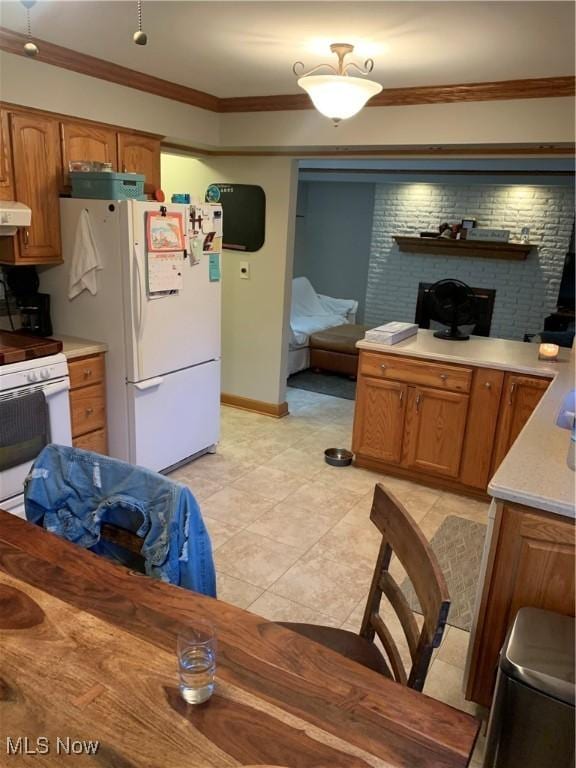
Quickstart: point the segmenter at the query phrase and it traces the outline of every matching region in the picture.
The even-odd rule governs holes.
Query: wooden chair
[[[440,645],[450,605],[448,590],[435,555],[420,529],[402,504],[377,483],[370,518],[382,534],[382,541],[359,634],[336,628],[307,624],[281,622],[283,625],[407,686],[420,691],[424,685],[433,650]],[[405,669],[398,646],[379,612],[381,600],[384,594],[399,618],[409,648],[412,664],[409,672]],[[421,631],[402,590],[389,571],[392,554],[396,555],[404,568],[418,598],[423,613],[423,623]],[[379,638],[386,652],[386,659],[374,643],[375,635]]]

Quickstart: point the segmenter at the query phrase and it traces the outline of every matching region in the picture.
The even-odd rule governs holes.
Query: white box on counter
[[[413,323],[397,322],[391,322],[366,331],[364,340],[382,344],[393,344],[410,337],[416,334],[418,330],[418,325]]]

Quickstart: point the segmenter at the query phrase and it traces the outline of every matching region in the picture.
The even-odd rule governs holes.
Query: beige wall
[[[175,192],[188,192],[203,199],[207,184],[218,181],[261,185],[266,193],[266,233],[264,247],[255,253],[224,252],[222,259],[222,392],[272,403],[282,403],[285,399],[288,308],[287,282],[292,276],[293,244],[297,169],[295,162],[287,158],[222,158],[206,161],[178,155],[162,153],[162,183],[168,199]],[[239,261],[247,261],[250,266],[250,280],[240,279]]]
[[[0,97],[3,101],[127,127],[159,134],[175,141],[185,140],[190,144],[211,146],[219,144],[219,118],[218,114],[126,87],[87,76],[12,54],[0,52]]]
[[[572,142],[574,137],[574,98],[561,98],[423,105],[403,107],[366,108],[359,115],[335,128],[330,121],[313,111],[217,114],[12,54],[0,52],[0,97],[6,101],[158,133],[175,142],[196,146],[265,148],[286,147],[382,146],[536,142],[541,143]]]
[[[330,121],[314,111],[276,112],[225,114],[221,116],[221,145],[235,147],[271,147],[378,146],[476,144],[487,143],[574,142],[574,98],[561,98],[502,101],[469,102],[398,107],[368,107],[352,119],[342,122],[336,129]]]

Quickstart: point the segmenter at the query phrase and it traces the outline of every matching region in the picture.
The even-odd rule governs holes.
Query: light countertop
[[[101,342],[70,336],[59,334],[55,334],[51,337],[60,340],[63,344],[63,352],[67,359],[70,360],[86,356],[98,354],[107,351],[107,345]]]
[[[538,361],[538,345],[502,339],[474,337],[465,342],[449,341],[434,338],[433,331],[420,330],[417,335],[391,346],[362,341],[357,344],[359,349],[442,361],[457,364],[492,368],[512,372],[553,378],[552,382],[488,486],[488,491],[494,498],[517,503],[569,517],[575,517],[575,490],[576,474],[566,465],[571,432],[554,425],[564,396],[574,387],[574,360],[569,349],[561,349],[559,362]]]
[[[538,360],[538,344],[533,344],[503,339],[473,336],[468,341],[452,341],[434,338],[434,331],[421,329],[416,335],[392,345],[379,344],[362,340],[357,343],[357,347],[364,350],[426,358],[450,363],[486,367],[508,371],[552,378],[564,367],[569,357],[569,349],[560,349],[561,362],[551,362]]]

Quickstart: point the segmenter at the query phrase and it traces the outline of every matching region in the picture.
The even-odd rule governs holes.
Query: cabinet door
[[[60,147],[58,125],[56,120],[33,114],[10,114],[10,130],[13,153],[13,169],[16,200],[31,207],[31,227],[19,231],[19,245],[17,262],[22,263],[57,263],[61,260],[59,196],[61,173]]]
[[[498,505],[489,557],[487,573],[483,588],[476,631],[474,632],[469,676],[467,682],[466,698],[489,707],[495,680],[499,650],[503,644],[508,628],[521,607],[530,606],[573,616],[575,596],[575,568],[574,519],[507,503]]]
[[[492,471],[494,473],[506,455],[521,431],[549,385],[549,380],[535,377],[524,376],[513,374],[506,374],[501,404]]]
[[[7,200],[14,200],[12,177],[11,149],[9,135],[9,128],[8,113],[2,109],[0,112],[0,199]]]
[[[396,382],[381,381],[367,377],[359,377],[353,443],[353,449],[355,453],[392,463],[400,463],[401,456],[407,389],[406,385]]]
[[[113,170],[117,170],[117,158],[116,133],[113,129],[87,123],[63,122],[60,126],[61,143],[62,147],[63,177],[65,186],[69,184],[68,173],[69,161],[89,160],[112,163]]]
[[[459,473],[469,399],[468,395],[429,388],[409,387],[407,406],[403,465],[413,468],[417,468],[428,473],[456,478]]]
[[[118,145],[118,162],[120,171],[140,173],[146,175],[145,192],[151,194],[160,187],[160,140],[155,138],[136,134],[117,133]]]
[[[474,379],[470,395],[466,432],[459,480],[466,485],[486,490],[489,479],[502,390],[504,382],[504,372],[485,368],[477,368],[474,374]]]

